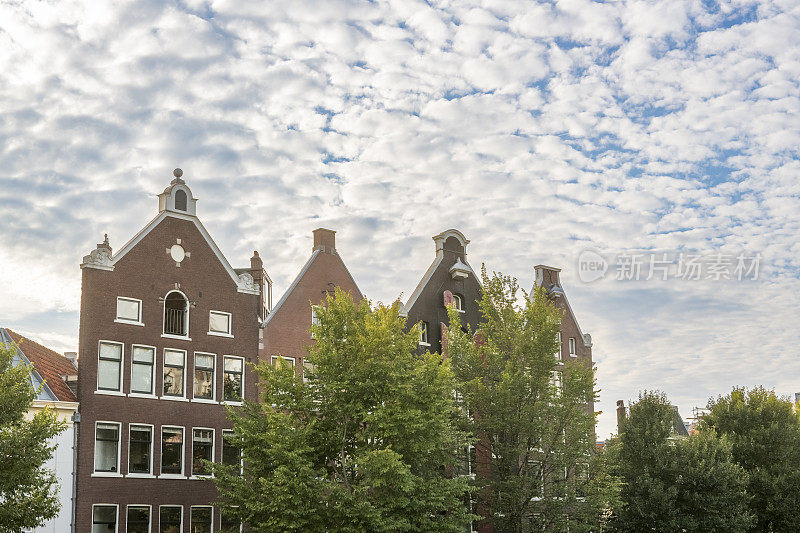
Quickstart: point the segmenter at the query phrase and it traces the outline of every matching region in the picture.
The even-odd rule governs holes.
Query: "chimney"
[[[320,228],[313,230],[313,251],[320,250],[324,253],[335,253],[335,231],[323,228]]]
[[[261,270],[263,267],[263,262],[259,255],[258,251],[254,251],[253,255],[250,260],[251,267],[251,270]]]
[[[624,400],[617,400],[617,428],[618,434],[622,434],[623,430],[623,425],[626,418],[626,409],[624,405]]]
[[[75,368],[77,368],[77,352],[64,352],[64,357],[66,358],[72,363]]]
[[[559,273],[561,269],[540,264],[534,267],[535,273],[535,280],[537,285],[546,288],[544,289],[549,289],[554,286],[560,287]]]

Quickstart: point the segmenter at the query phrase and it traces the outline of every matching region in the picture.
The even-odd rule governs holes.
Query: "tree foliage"
[[[319,322],[311,327],[315,342],[310,348],[305,380],[288,365],[257,365],[261,381],[261,404],[246,403],[241,410],[229,410],[235,429],[235,442],[243,448],[244,475],[227,465],[212,464],[216,483],[226,510],[240,516],[254,531],[363,532],[457,532],[470,517],[462,503],[469,488],[464,480],[448,474],[457,459],[457,450],[466,445],[466,436],[455,427],[456,413],[453,397],[453,379],[449,364],[436,354],[415,355],[419,333],[415,328],[407,333],[397,305],[372,307],[367,300],[355,304],[349,295],[337,289],[316,312]]]
[[[542,528],[549,531],[567,528],[571,531],[596,530],[602,525],[603,511],[614,497],[616,487],[606,475],[589,476],[600,471],[593,454],[595,415],[587,406],[596,399],[593,368],[583,362],[567,361],[560,367],[555,355],[559,350],[557,334],[560,328],[561,312],[549,299],[545,291],[539,288],[529,295],[519,288],[515,279],[498,274],[488,275],[484,267],[482,274],[481,322],[475,335],[462,326],[459,312],[450,308],[446,353],[452,361],[457,383],[456,388],[465,410],[472,415],[466,418],[467,428],[476,440],[475,482],[477,487],[477,511],[490,519],[496,531],[516,532]]]
[[[708,532],[745,532],[750,526],[753,518],[748,509],[747,474],[733,460],[731,443],[709,431],[702,431],[690,437],[672,437],[674,410],[664,394],[644,391],[630,408],[630,414],[624,422],[621,434],[606,445],[613,471],[623,482],[621,496],[624,503],[617,511],[613,525],[616,530],[623,532],[657,531],[663,532],[701,531]]]
[[[26,528],[41,526],[45,521],[54,517],[59,511],[56,480],[54,473],[43,466],[50,459],[55,447],[49,440],[65,429],[65,423],[59,420],[55,412],[47,408],[38,411],[31,418],[25,417],[38,392],[32,387],[30,379],[31,367],[24,365],[13,366],[12,361],[17,348],[13,345],[0,344],[0,533],[16,533]]]
[[[800,437],[800,414],[789,400],[777,397],[773,391],[760,387],[750,389],[734,388],[730,394],[708,401],[709,411],[700,422],[702,427],[730,440],[732,447],[733,458],[748,474],[748,491],[752,499],[749,507],[758,519],[752,531],[762,532],[783,531],[800,531]]]

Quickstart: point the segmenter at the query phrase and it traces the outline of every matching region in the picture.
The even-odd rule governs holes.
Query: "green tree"
[[[795,406],[787,399],[776,396],[773,391],[758,387],[752,389],[734,388],[730,394],[710,400],[708,404],[709,412],[702,418],[701,427],[712,430],[718,435],[727,437],[732,443],[733,459],[749,473],[748,491],[752,498],[750,508],[758,519],[752,531],[767,532],[800,531],[800,437],[800,416]]]
[[[55,447],[49,440],[64,430],[66,426],[51,409],[43,409],[27,420],[26,415],[38,392],[31,385],[30,376],[32,369],[26,365],[12,365],[17,346],[0,344],[0,533],[16,533],[24,529],[40,526],[59,512],[55,474],[43,467],[51,457]]]
[[[455,463],[458,450],[466,445],[465,435],[454,427],[457,414],[453,397],[453,379],[449,364],[436,354],[415,355],[419,331],[404,332],[405,322],[398,305],[372,307],[366,299],[356,305],[348,294],[338,290],[317,310],[318,324],[311,326],[315,342],[310,348],[305,380],[288,365],[257,365],[261,381],[261,404],[245,404],[241,410],[230,410],[237,445],[242,447],[245,467],[241,477],[236,468],[218,464],[212,466],[224,508],[244,520],[254,531],[352,532],[457,532],[470,519],[463,502],[470,488],[464,479],[448,475]]]
[[[644,391],[640,393],[638,401],[631,406],[628,418],[624,421],[621,434],[607,445],[612,469],[623,482],[621,497],[623,504],[617,511],[613,525],[618,531],[631,533],[646,531],[671,532],[693,531],[716,532],[746,532],[753,521],[748,509],[747,474],[733,461],[730,442],[706,430],[690,437],[673,437],[674,409],[662,393]]]
[[[520,289],[515,279],[498,274],[488,276],[484,267],[482,274],[481,322],[475,334],[462,326],[459,312],[450,308],[446,353],[451,360],[456,377],[456,390],[465,410],[473,415],[466,418],[466,427],[476,439],[475,478],[478,513],[490,519],[496,532],[517,532],[540,529],[580,531],[597,530],[602,526],[604,512],[612,503],[616,487],[594,455],[595,414],[587,407],[596,397],[593,368],[585,363],[570,361],[559,367],[555,354],[559,351],[557,333],[560,328],[561,313],[541,287],[529,295]]]

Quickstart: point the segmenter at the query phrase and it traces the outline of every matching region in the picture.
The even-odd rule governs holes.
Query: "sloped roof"
[[[18,350],[24,355],[45,382],[47,387],[55,396],[57,400],[73,402],[78,400],[69,388],[61,376],[66,375],[77,375],[77,370],[70,360],[62,355],[6,328],[1,329],[18,346]]]

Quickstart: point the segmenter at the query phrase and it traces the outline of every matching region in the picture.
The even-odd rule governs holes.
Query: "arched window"
[[[460,312],[464,312],[463,301],[463,300],[462,296],[458,294],[454,294],[453,297],[453,302],[456,309]]]
[[[173,291],[168,293],[164,301],[164,319],[163,330],[164,334],[182,336],[188,336],[188,302],[185,296],[179,291]]]
[[[185,191],[179,188],[174,195],[175,203],[175,210],[187,211],[187,195]]]

